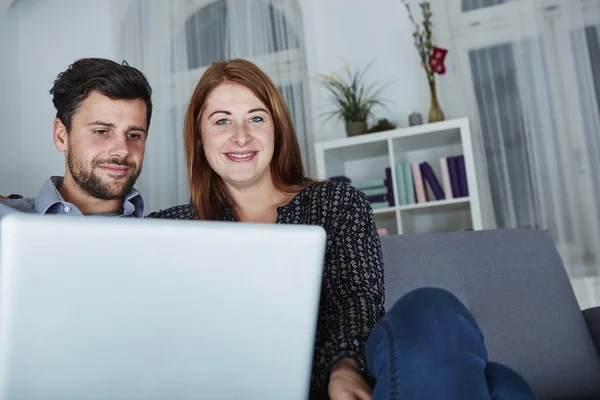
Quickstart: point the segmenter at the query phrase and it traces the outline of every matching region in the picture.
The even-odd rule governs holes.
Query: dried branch
[[[422,0],[419,5],[422,11],[423,19],[423,29],[420,28],[413,15],[408,0],[401,0],[405,7],[406,7],[409,18],[415,27],[413,35],[415,42],[415,46],[419,54],[421,61],[421,63],[426,72],[429,81],[433,82],[435,78],[434,72],[430,66],[429,59],[433,49],[434,44],[431,7],[429,1],[425,0]]]

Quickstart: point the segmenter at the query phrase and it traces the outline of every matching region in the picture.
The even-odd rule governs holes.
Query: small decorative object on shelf
[[[419,5],[422,11],[423,17],[422,29],[414,18],[407,0],[401,0],[405,6],[407,10],[409,18],[414,25],[415,29],[413,36],[415,40],[415,45],[418,51],[422,65],[426,72],[430,90],[431,101],[429,113],[429,122],[437,122],[445,120],[444,114],[440,106],[437,96],[435,74],[444,74],[446,70],[444,63],[448,50],[435,46],[432,30],[432,24],[431,19],[432,15],[430,1],[423,0]]]
[[[409,115],[409,126],[413,126],[420,125],[423,123],[422,115],[420,113],[414,112]]]
[[[370,133],[380,132],[383,131],[392,130],[396,128],[396,125],[384,118],[385,119],[379,119],[377,123],[370,128],[369,128],[367,132]]]
[[[339,118],[345,122],[346,126],[346,132],[348,136],[355,136],[367,132],[367,120],[371,116],[374,106],[384,106],[384,101],[381,97],[381,91],[388,85],[380,83],[376,83],[369,85],[365,85],[363,81],[364,76],[371,64],[370,64],[362,71],[358,68],[353,72],[346,62],[341,71],[330,75],[320,74],[319,77],[321,82],[331,94],[336,109],[323,113],[328,116],[326,120],[334,116]]]

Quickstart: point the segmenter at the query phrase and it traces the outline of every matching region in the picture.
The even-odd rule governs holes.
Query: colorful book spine
[[[392,168],[388,167],[385,169],[386,179],[386,185],[388,190],[387,192],[387,196],[389,204],[389,206],[393,206],[395,205],[394,198],[394,190],[392,176],[391,169]]]
[[[405,179],[404,174],[404,164],[398,164],[395,166],[396,180],[396,185],[398,192],[399,199],[398,200],[398,205],[404,205],[408,204],[407,195],[407,190],[406,186],[404,182]]]
[[[427,201],[425,189],[421,172],[420,167],[418,161],[411,164],[412,173],[413,177],[416,196],[417,203],[424,203]]]
[[[372,202],[370,203],[371,207],[373,210],[378,209],[385,208],[389,207],[389,203],[386,201],[382,201],[384,202]]]
[[[378,228],[377,231],[380,237],[381,236],[388,236],[389,234],[389,230],[386,228]]]
[[[431,166],[428,162],[424,162],[420,164],[421,173],[424,179],[427,183],[431,189],[436,200],[444,200],[444,195],[443,190]]]
[[[459,179],[456,161],[456,157],[448,157],[447,160],[452,189],[453,197],[456,198],[460,197],[460,188]]]
[[[365,189],[361,190],[366,196],[378,195],[383,194],[387,194],[387,186],[381,186],[381,187],[369,189]]]
[[[373,179],[369,180],[355,181],[352,185],[357,189],[361,190],[375,188],[383,186],[387,186],[386,185],[385,179]]]
[[[461,196],[465,197],[469,196],[468,184],[466,174],[466,170],[464,157],[465,156],[461,155],[457,157],[457,167],[459,178],[459,184]]]
[[[407,195],[407,204],[413,204],[416,202],[415,193],[414,181],[410,164],[404,164],[403,166],[405,181],[404,181],[406,189]]]
[[[447,157],[440,158],[440,168],[442,177],[442,181],[445,197],[445,199],[453,199],[452,187],[449,173]]]
[[[389,204],[389,197],[386,192],[386,194],[375,195],[369,196],[368,195],[367,200],[371,203],[388,202],[388,206]]]

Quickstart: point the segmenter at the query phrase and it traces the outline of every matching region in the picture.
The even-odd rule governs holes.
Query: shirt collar
[[[58,188],[62,185],[64,178],[57,176],[53,176],[46,181],[38,193],[35,199],[35,212],[39,214],[54,213],[81,214],[81,212],[74,206],[66,202],[59,192]],[[144,201],[142,195],[135,189],[133,189],[125,196],[120,214],[122,216],[131,216],[139,218],[143,217],[144,207]],[[64,210],[68,205],[70,212]]]
[[[53,176],[46,181],[38,193],[35,199],[35,210],[36,214],[55,213],[51,211],[58,205],[63,204],[66,202],[65,201],[57,189],[64,182],[62,177]]]
[[[122,208],[121,213],[122,216],[132,216],[138,218],[142,218],[144,214],[144,200],[142,196],[136,189],[132,189],[126,197],[125,197]]]

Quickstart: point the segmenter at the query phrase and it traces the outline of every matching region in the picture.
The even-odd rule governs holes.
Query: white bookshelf
[[[485,217],[482,212],[480,186],[477,178],[483,177],[481,166],[476,163],[468,119],[462,118],[437,123],[427,124],[317,143],[315,144],[318,179],[327,179],[331,177],[343,175],[354,181],[385,178],[385,167],[391,167],[394,195],[396,205],[392,207],[374,209],[377,228],[387,228],[390,234],[419,233],[451,231],[468,229],[479,230],[484,228]],[[399,197],[395,164],[428,161],[441,183],[439,158],[460,155],[464,155],[469,197],[463,197],[403,205],[398,205]]]

